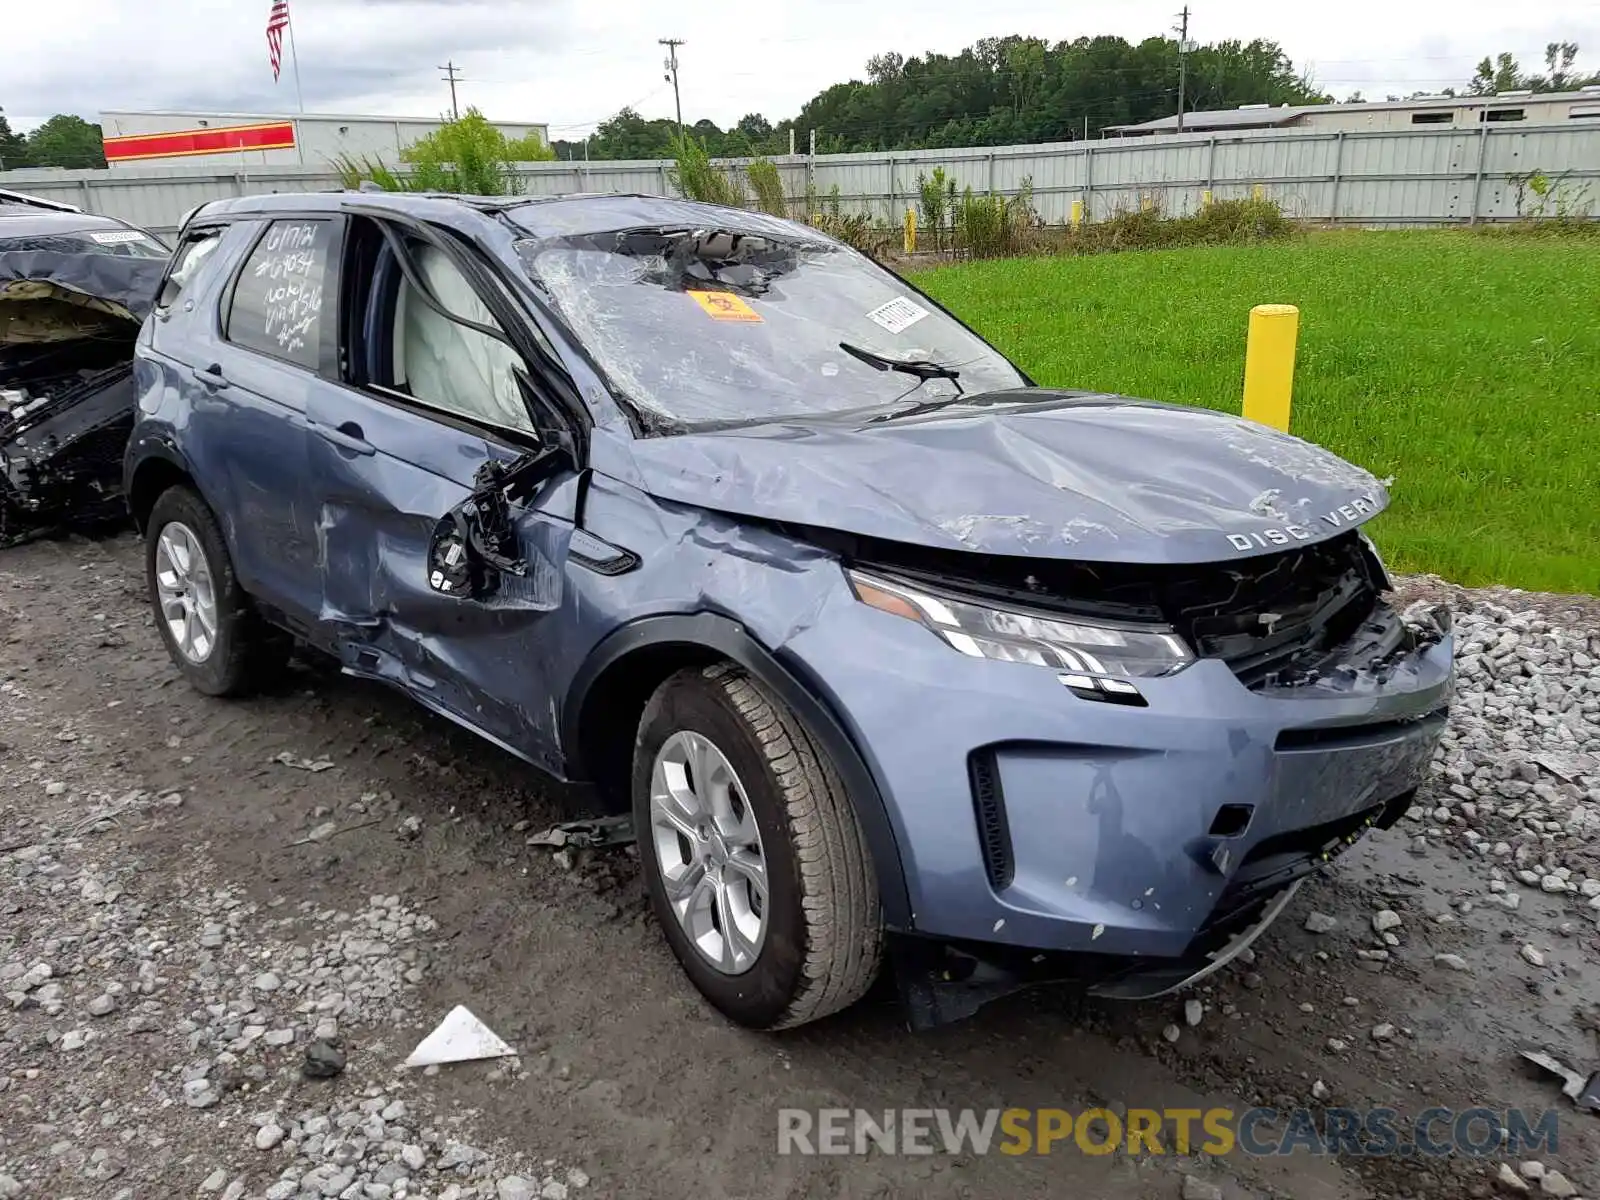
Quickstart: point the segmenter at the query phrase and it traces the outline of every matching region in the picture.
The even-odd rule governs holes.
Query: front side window
[[[310,219],[272,221],[254,247],[239,275],[227,314],[225,336],[232,343],[315,370],[320,360],[323,298],[334,228],[330,221]]]
[[[645,229],[521,243],[519,250],[526,268],[617,391],[667,431],[815,416],[1022,386],[1025,377],[991,346],[864,256],[797,231],[792,237],[711,230]],[[921,379],[885,365],[886,360],[946,368]]]
[[[429,243],[412,242],[409,247],[412,265],[443,311],[426,302],[409,280],[401,277],[394,313],[394,386],[421,403],[467,419],[528,432],[533,430],[519,378],[524,369],[520,355],[503,341],[461,323],[457,317],[497,331],[501,326],[447,253]]]

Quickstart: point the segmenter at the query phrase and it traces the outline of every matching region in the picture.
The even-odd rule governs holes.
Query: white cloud
[[[557,137],[575,137],[627,103],[652,116],[672,115],[672,93],[663,79],[661,36],[685,38],[680,54],[684,114],[726,125],[756,110],[776,122],[829,84],[863,76],[866,58],[885,50],[956,52],[980,37],[1019,33],[1059,40],[1108,32],[1135,40],[1165,32],[1182,0],[1125,0],[1114,6],[1066,6],[1055,0],[925,0],[914,8],[849,0],[771,0],[758,8],[714,0],[589,0],[291,0],[307,110],[423,115],[444,111],[450,98],[437,66],[451,59],[464,70],[460,99],[504,120],[547,121]],[[263,35],[269,0],[140,0],[53,0],[46,4],[7,0],[2,103],[14,126],[27,127],[60,110],[95,118],[106,109],[201,108],[217,111],[291,111],[295,102],[291,72],[273,86]],[[1463,84],[1482,56],[1507,49],[1535,67],[1548,40],[1577,40],[1585,49],[1579,63],[1600,68],[1600,9],[1590,0],[1534,0],[1513,9],[1487,0],[1399,4],[1389,0],[1347,0],[1339,5],[1266,6],[1246,0],[1204,0],[1195,10],[1190,34],[1199,40],[1272,38],[1338,97],[1360,88],[1369,98]]]

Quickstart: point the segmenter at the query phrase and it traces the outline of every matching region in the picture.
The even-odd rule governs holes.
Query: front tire
[[[211,696],[233,696],[248,693],[272,679],[285,663],[293,642],[263,621],[238,583],[219,525],[206,503],[190,488],[175,485],[158,498],[146,522],[146,560],[147,582],[157,628],[175,665],[196,690]]]
[[[774,1029],[803,1024],[850,1006],[866,992],[876,976],[883,948],[877,880],[859,823],[834,766],[793,713],[766,688],[732,663],[678,672],[660,686],[645,708],[635,746],[632,785],[634,819],[651,904],[681,965],[702,994],[727,1017],[749,1028]]]

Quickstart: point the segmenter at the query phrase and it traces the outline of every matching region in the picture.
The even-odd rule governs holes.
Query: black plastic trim
[[[969,755],[968,765],[977,831],[986,872],[991,888],[998,892],[1009,886],[1014,878],[1014,857],[1001,780],[995,753],[992,748],[983,748]]]

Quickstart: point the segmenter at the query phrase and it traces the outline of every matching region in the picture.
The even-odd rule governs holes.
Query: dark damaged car
[[[132,349],[141,322],[148,313],[168,258],[168,249],[148,233],[121,221],[11,192],[0,192],[0,547],[63,523],[86,525],[127,519],[120,486],[122,456],[133,417]]]
[[[1071,979],[1108,995],[1151,996],[1215,969],[1272,919],[1301,880],[1373,826],[1390,826],[1409,805],[1445,722],[1452,639],[1443,613],[1396,614],[1382,563],[1359,527],[1388,503],[1379,481],[1322,449],[1230,415],[1108,395],[1035,387],[1022,371],[907,282],[810,228],[759,215],[646,196],[492,201],[347,194],[221,201],[192,217],[136,356],[139,415],[126,461],[126,489],[147,541],[151,600],[175,664],[203,692],[231,695],[257,684],[300,639],[336,656],[348,673],[382,681],[633,818],[649,897],[674,952],[697,987],[728,1017],[756,1028],[795,1025],[850,1005],[890,961],[915,1025],[933,1024],[1032,980]]]

